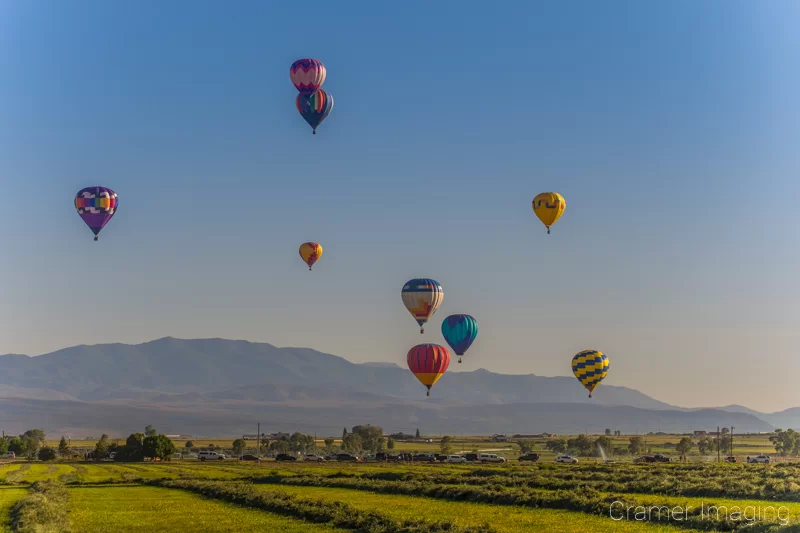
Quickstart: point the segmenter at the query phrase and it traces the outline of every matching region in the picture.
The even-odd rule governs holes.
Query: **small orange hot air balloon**
[[[532,205],[533,210],[542,223],[546,226],[548,235],[550,233],[550,228],[561,216],[565,210],[566,206],[565,199],[559,193],[551,192],[539,193],[533,200]]]
[[[434,344],[421,344],[414,347],[408,352],[407,359],[408,367],[421,383],[427,387],[427,396],[430,396],[430,390],[432,387],[448,369],[451,357],[449,352],[445,347]]]
[[[308,265],[310,272],[315,263],[321,256],[323,252],[322,245],[316,242],[306,242],[301,245],[299,249],[299,253],[304,262]]]

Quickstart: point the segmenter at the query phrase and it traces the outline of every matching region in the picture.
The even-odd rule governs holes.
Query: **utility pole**
[[[718,425],[717,430],[717,438],[718,458],[718,462],[722,461],[721,460],[720,455],[721,448],[720,433],[720,428]]]
[[[731,425],[730,450],[730,455],[734,457],[734,433],[735,427]]]
[[[256,451],[256,455],[258,459],[257,461],[260,465],[260,453],[261,439],[260,426],[260,422],[258,422],[256,444],[257,442]]]

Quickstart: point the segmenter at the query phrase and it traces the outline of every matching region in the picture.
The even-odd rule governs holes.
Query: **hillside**
[[[423,427],[436,432],[469,433],[518,432],[549,432],[571,433],[612,428],[632,432],[655,431],[689,431],[733,423],[740,431],[768,431],[772,422],[753,413],[722,409],[678,409],[627,387],[601,386],[590,400],[573,378],[496,374],[483,369],[471,372],[448,372],[427,399],[423,388],[406,369],[393,364],[354,364],[341,357],[302,348],[279,348],[269,344],[217,339],[184,340],[165,338],[137,345],[115,344],[73,347],[37,357],[18,355],[0,356],[0,411],[8,430],[21,430],[34,425],[53,430],[65,429],[122,432],[151,422],[175,432],[207,434],[242,432],[256,420],[275,428],[326,431],[369,421],[398,431]]]

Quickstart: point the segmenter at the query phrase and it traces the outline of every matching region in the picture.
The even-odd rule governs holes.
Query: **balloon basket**
[[[462,361],[461,358],[459,358],[458,361],[459,365]]]
[[[428,396],[429,398],[430,394],[430,390],[428,390],[426,394],[426,396]]]
[[[94,241],[98,241],[99,240],[99,236],[96,235],[94,238]]]

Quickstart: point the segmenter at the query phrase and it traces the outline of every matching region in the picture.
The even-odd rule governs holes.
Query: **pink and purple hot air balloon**
[[[85,188],[78,192],[75,198],[75,206],[80,216],[95,235],[94,240],[97,241],[99,233],[115,214],[118,206],[118,195],[112,190],[108,188],[99,186],[93,186]]]
[[[290,79],[301,95],[310,95],[316,92],[324,83],[326,76],[326,70],[321,61],[310,58],[304,58],[294,62],[290,68]]]

